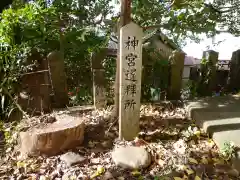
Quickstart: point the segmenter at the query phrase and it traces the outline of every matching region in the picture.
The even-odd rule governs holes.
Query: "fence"
[[[240,90],[240,86],[238,82],[238,80],[240,77],[240,71],[239,67],[240,63],[240,50],[239,50],[232,52],[232,56],[231,60],[221,60],[215,59],[217,60],[215,64],[211,64],[211,63],[207,61],[207,65],[206,63],[201,64],[198,66],[191,67],[190,75],[189,79],[199,84],[200,84],[204,81],[200,80],[205,78],[202,77],[207,75],[207,73],[214,74],[216,74],[208,79],[213,82],[212,87],[208,89],[207,94],[209,95],[213,93],[214,92],[223,92],[225,93],[236,92]],[[200,91],[199,94],[203,94]],[[208,71],[205,70],[207,67]],[[211,67],[215,66],[215,68]]]
[[[203,62],[198,66],[191,67],[187,66],[184,66],[184,60],[185,54],[176,51],[170,60],[164,60],[148,61],[147,56],[143,56],[142,83],[141,102],[159,100],[179,100],[181,95],[182,85],[182,79],[186,78],[183,72],[188,67],[190,73],[189,78],[199,85],[198,90],[199,94],[206,95],[210,95],[220,89],[223,89],[228,92],[234,92],[240,90],[240,83],[237,82],[240,77],[240,50],[233,52],[231,61],[218,61],[218,53],[213,51],[207,51],[203,53]],[[49,101],[49,93],[53,91],[54,95],[55,103],[62,107],[68,104],[68,98],[66,92],[66,81],[64,73],[63,62],[57,52],[56,55],[48,56],[47,60],[48,65],[44,65],[42,69],[38,69],[36,72],[24,75],[25,81],[23,84],[29,86],[27,87],[30,91],[39,90],[32,96],[41,97],[45,102],[46,109],[50,109],[49,104],[54,105],[50,99]],[[116,50],[108,49],[102,49],[102,50],[93,54],[91,61],[93,81],[93,94],[94,104],[96,108],[107,106],[107,103],[113,103],[114,99],[114,86],[116,67]],[[39,103],[34,105],[33,106],[40,110],[43,102],[40,97],[40,102],[35,100],[34,103]],[[58,77],[63,74],[62,78]]]
[[[178,51],[174,61],[155,61],[149,64],[144,55],[143,58],[142,83],[142,92],[141,101],[152,101],[154,96],[156,100],[176,100],[180,99],[182,83],[183,80],[187,81],[188,79],[185,72],[189,71],[189,80],[192,80],[199,85],[198,90],[200,95],[206,96],[223,89],[227,92],[233,92],[240,89],[240,84],[236,82],[240,75],[239,65],[240,63],[240,50],[233,52],[231,61],[222,60],[218,60],[218,52],[212,51],[210,50],[203,53],[202,63],[198,65],[192,66],[184,65],[184,55]],[[94,103],[96,107],[103,107],[106,103],[106,99],[113,101],[113,97],[114,77],[108,78],[108,79],[104,78],[105,72],[107,71],[102,64],[103,60],[107,57],[110,56],[116,59],[116,51],[109,49],[103,49],[102,51],[93,55],[92,61],[93,83],[93,87],[94,91],[93,95],[94,99]],[[106,95],[108,91],[107,84],[111,84],[111,94],[110,98]],[[111,83],[108,82],[111,78]]]
[[[148,59],[150,56],[143,56],[142,80],[141,95],[141,101],[151,101],[153,96],[158,97],[163,100],[167,98],[168,99],[180,99],[181,82],[182,74],[183,73],[184,59],[185,54],[181,52],[175,52],[173,55],[171,60],[152,61]],[[93,53],[92,58],[93,87],[93,91],[94,103],[96,107],[103,107],[109,102],[113,102],[113,92],[115,76],[115,71],[109,76],[109,66],[106,66],[106,60],[108,56],[114,58],[114,62],[116,63],[117,52],[111,49],[103,49],[96,53]],[[111,94],[109,92],[111,88]],[[116,64],[114,66],[116,69]]]
[[[230,65],[231,61],[229,60],[218,60],[216,67],[216,84],[214,89],[221,89],[226,87],[227,85],[228,78],[230,70]],[[200,64],[196,65],[195,65],[191,67],[190,66],[189,80],[198,81],[200,78],[200,73],[201,69]]]

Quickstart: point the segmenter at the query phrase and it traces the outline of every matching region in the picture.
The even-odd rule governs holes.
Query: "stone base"
[[[56,117],[57,121],[51,124],[44,125],[39,128],[34,128],[26,132],[20,132],[20,151],[22,155],[37,155],[41,154],[50,155],[56,155],[66,150],[74,148],[77,146],[81,145],[84,139],[84,129],[85,125],[82,118],[75,119],[71,117],[66,116],[61,119],[57,118]]]

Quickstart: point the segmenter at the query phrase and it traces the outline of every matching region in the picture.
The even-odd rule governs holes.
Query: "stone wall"
[[[64,64],[64,60],[60,52],[56,51],[52,51],[54,52],[49,53],[47,57],[48,62],[49,74],[51,82],[53,94],[53,99],[54,101],[52,105],[56,108],[62,108],[66,107],[69,103],[69,101],[67,91],[67,85],[65,69]]]
[[[33,50],[27,61],[26,66],[33,66],[32,70],[31,70],[26,73],[22,74],[21,79],[21,91],[18,97],[18,102],[22,108],[24,110],[33,115],[38,114],[49,112],[54,108],[64,108],[68,103],[68,98],[66,82],[66,77],[64,69],[64,62],[61,57],[60,53],[55,51],[50,53],[46,59],[40,53],[35,50]]]
[[[21,79],[21,87],[22,91],[20,93],[18,97],[18,102],[24,110],[32,114],[39,114],[42,112],[48,112],[51,110],[50,95],[50,86],[48,74],[47,64],[47,60],[46,60],[35,50],[33,50],[27,61],[27,66],[33,65],[34,63],[33,70],[26,73],[22,74]]]

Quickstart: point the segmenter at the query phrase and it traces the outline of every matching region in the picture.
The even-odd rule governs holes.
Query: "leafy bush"
[[[167,60],[163,57],[161,55],[155,48],[150,47],[148,48],[143,49],[143,61],[144,67],[142,75],[142,93],[141,91],[142,96],[142,102],[151,101],[155,99],[155,97],[160,97],[161,100],[163,100],[163,96],[160,95],[165,94],[166,94],[166,90],[169,84],[169,61]],[[160,98],[156,99],[159,100],[159,99]]]
[[[87,96],[79,100],[84,101],[89,100],[91,92],[91,81],[90,56],[91,52],[95,51],[106,43],[107,37],[106,35],[100,36],[85,24],[83,24],[84,19],[75,22],[70,18],[70,14],[79,13],[74,10],[68,9],[66,17],[64,20],[65,25],[59,25],[59,19],[63,13],[59,12],[60,10],[65,11],[59,4],[50,6],[46,8],[43,4],[35,2],[36,3],[27,3],[14,9],[10,8],[3,11],[1,15],[0,28],[0,83],[0,93],[1,101],[0,111],[1,119],[7,119],[12,109],[16,107],[15,103],[13,101],[19,89],[19,79],[22,73],[27,71],[28,68],[25,64],[32,51],[34,49],[41,53],[41,57],[46,57],[48,53],[54,50],[63,50],[59,47],[63,45],[65,56],[65,60],[68,84],[69,88],[80,87],[82,92],[85,91],[82,95]],[[59,37],[63,35],[63,40]]]

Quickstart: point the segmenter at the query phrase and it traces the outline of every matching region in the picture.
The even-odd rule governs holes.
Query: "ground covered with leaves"
[[[180,105],[174,105],[170,103],[155,105],[143,105],[141,108],[141,114],[140,123],[141,131],[134,141],[128,142],[118,140],[118,120],[111,118],[112,107],[101,111],[92,111],[77,113],[74,115],[87,117],[84,144],[70,151],[76,153],[82,157],[82,162],[75,165],[68,165],[62,160],[61,155],[50,157],[41,156],[19,161],[19,154],[16,147],[19,132],[34,126],[47,119],[46,117],[51,115],[46,115],[23,120],[19,124],[13,123],[3,124],[6,143],[1,155],[0,166],[0,179],[66,179],[81,179],[85,180],[92,179],[103,179],[101,180],[114,179],[118,180],[145,179],[163,180],[172,179],[176,180],[187,179],[191,179],[196,180],[207,179],[211,180],[215,179],[219,180],[224,179],[239,179],[239,172],[231,167],[231,164],[220,152],[213,141],[195,125],[193,121],[186,119],[186,110]],[[144,146],[151,155],[151,165],[145,169],[133,170],[127,170],[116,166],[111,157],[111,153],[113,148],[126,145],[137,146]],[[70,113],[65,111],[54,113]]]

